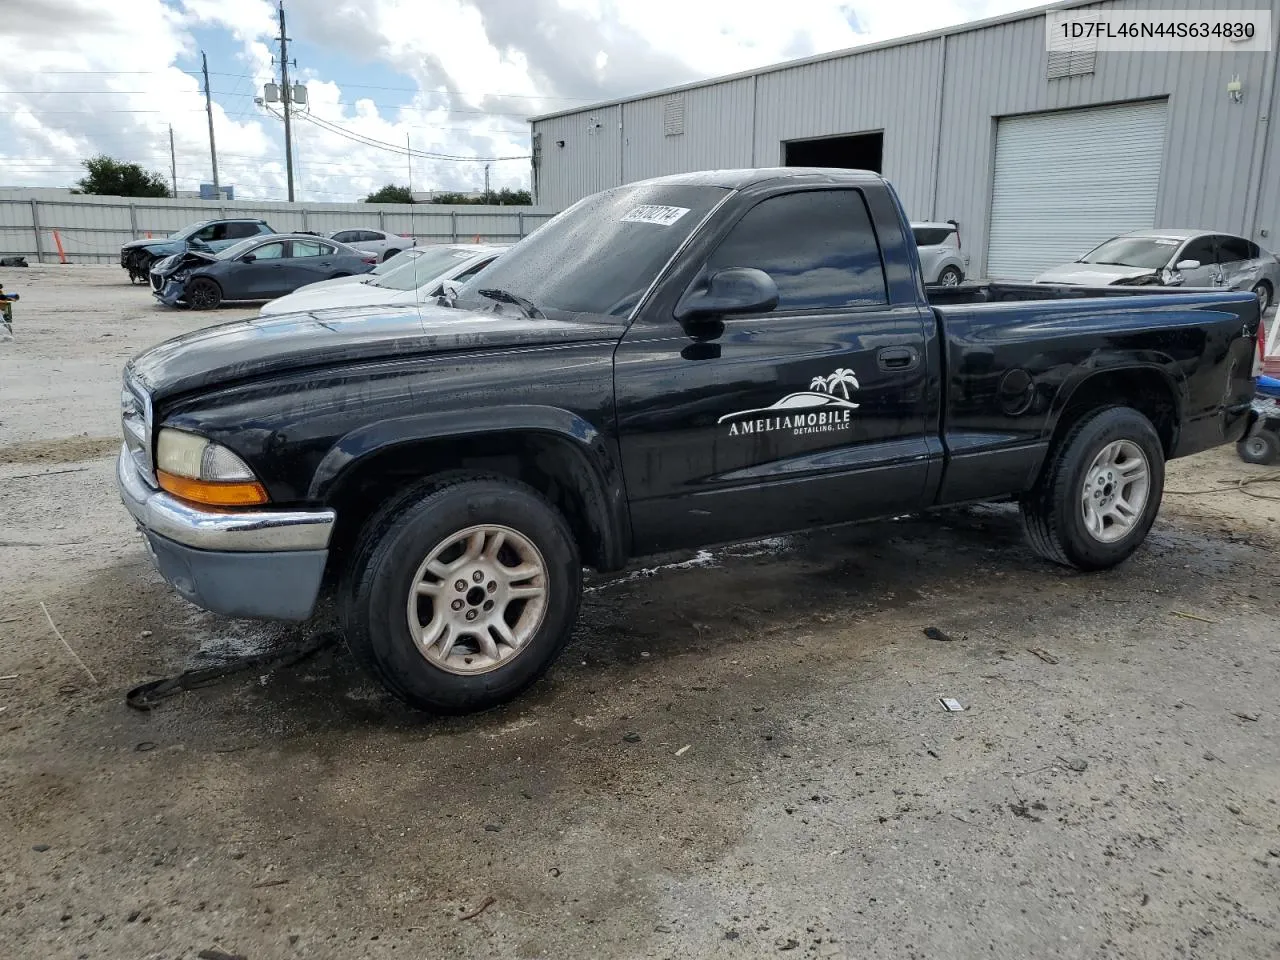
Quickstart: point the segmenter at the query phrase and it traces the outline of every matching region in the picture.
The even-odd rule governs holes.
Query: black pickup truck
[[[307,619],[322,594],[335,597],[351,650],[392,693],[421,708],[450,713],[480,709],[513,697],[548,668],[568,638],[579,606],[583,565],[612,572],[638,556],[981,500],[1018,500],[1033,550],[1049,560],[1091,571],[1120,563],[1143,542],[1161,503],[1165,461],[1239,439],[1249,424],[1259,320],[1257,299],[1246,293],[1072,288],[985,285],[947,291],[948,307],[927,300],[909,225],[891,186],[876,174],[835,170],[767,169],[684,174],[613,188],[576,203],[468,282],[453,297],[406,308],[322,311],[226,323],[168,341],[134,358],[125,369],[119,487],[165,579],[191,601],[223,615]]]

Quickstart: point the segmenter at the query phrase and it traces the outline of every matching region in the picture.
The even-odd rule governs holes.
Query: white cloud
[[[859,4],[832,0],[655,0],[290,0],[286,6],[301,80],[309,85],[311,115],[363,137],[400,145],[408,134],[415,150],[469,157],[519,156],[528,153],[526,116],[947,25],[1030,6],[1027,0],[874,0]],[[0,59],[0,104],[8,134],[0,142],[0,184],[69,185],[79,176],[79,160],[101,151],[168,173],[168,123],[173,125],[183,190],[209,179],[207,128],[199,80],[174,66],[179,56],[196,53],[194,30],[226,30],[241,49],[235,63],[217,65],[213,89],[230,95],[214,106],[221,178],[247,197],[284,197],[285,183],[280,122],[253,105],[249,96],[271,77],[276,4],[263,0],[138,0],[110,5],[93,0],[44,0],[6,6],[6,39],[21,55]],[[346,139],[303,118],[295,125],[297,196],[316,200],[355,199],[387,182],[404,183],[409,171],[405,157]],[[417,157],[412,166],[415,188],[470,189],[483,183],[483,165]],[[377,91],[351,81],[345,89],[308,63],[337,61],[347,64],[344,78],[358,72],[360,63],[374,63],[411,79],[417,93]],[[494,187],[528,185],[528,162],[516,160],[491,165]]]

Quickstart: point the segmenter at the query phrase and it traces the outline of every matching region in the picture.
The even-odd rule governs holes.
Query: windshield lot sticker
[[[689,212],[689,208],[663,205],[641,205],[633,208],[620,218],[621,222],[646,223],[664,226],[669,226],[675,223]]]
[[[850,399],[851,391],[859,390],[859,383],[852,370],[840,368],[827,377],[814,376],[808,391],[789,394],[768,407],[739,411],[719,417],[718,423],[729,423],[729,437],[785,431],[791,431],[793,436],[834,432],[851,429],[851,411],[861,406]]]

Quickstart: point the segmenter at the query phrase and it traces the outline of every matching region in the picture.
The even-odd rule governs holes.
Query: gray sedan
[[[1280,258],[1241,237],[1208,231],[1171,229],[1132,232],[1106,241],[1075,262],[1048,270],[1037,277],[1035,282],[1097,286],[1118,284],[1133,285],[1184,285],[1190,287],[1223,287],[1239,290],[1252,290],[1259,299],[1262,312],[1274,303],[1276,290],[1280,288]]]

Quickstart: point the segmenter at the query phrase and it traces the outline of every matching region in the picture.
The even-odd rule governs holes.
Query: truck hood
[[[1108,286],[1119,280],[1126,280],[1156,274],[1156,269],[1118,265],[1082,263],[1076,262],[1053,268],[1036,277],[1035,283],[1053,283],[1090,286]]]
[[[131,359],[125,373],[136,377],[157,400],[198,389],[221,386],[268,375],[384,359],[422,357],[455,352],[617,340],[625,330],[621,324],[529,319],[513,309],[501,314],[472,312],[432,304],[298,313],[236,321],[194,331],[157,345]]]

